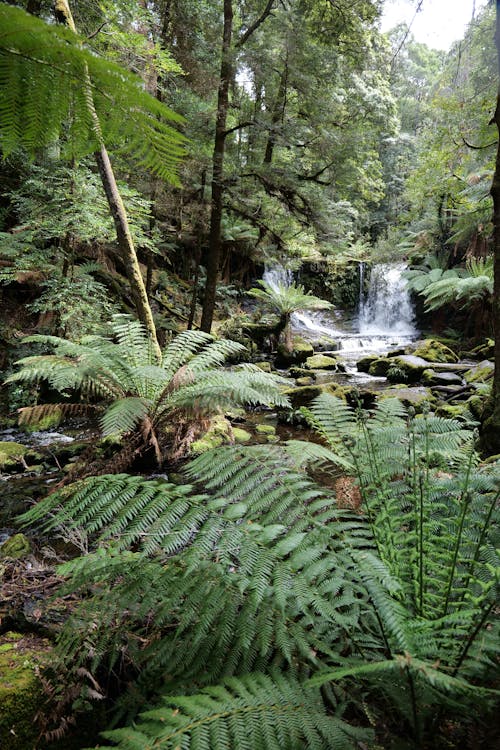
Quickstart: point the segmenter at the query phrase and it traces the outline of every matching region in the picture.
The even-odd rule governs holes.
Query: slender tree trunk
[[[288,59],[285,59],[284,67],[280,77],[279,86],[273,110],[271,121],[271,127],[266,147],[263,164],[272,164],[273,153],[276,140],[276,134],[277,126],[283,121],[286,103],[287,84],[288,74]]]
[[[221,228],[223,205],[223,195],[224,161],[226,134],[226,125],[229,100],[229,91],[232,73],[232,35],[233,15],[232,0],[224,0],[224,21],[220,79],[218,93],[218,100],[213,161],[212,192],[210,226],[208,257],[206,266],[207,274],[201,323],[200,327],[202,331],[210,332],[213,319],[221,250]]]
[[[100,145],[99,150],[95,152],[95,158],[110,210],[114,221],[118,245],[125,268],[139,319],[145,327],[152,342],[157,358],[161,361],[161,350],[158,343],[156,331],[152,313],[129,226],[126,210],[118,188],[107,150],[104,143],[99,120],[94,104],[88,71],[86,68],[84,75],[87,105],[93,122],[94,130]],[[77,32],[67,0],[56,0],[55,5],[56,17],[73,31]]]
[[[495,365],[491,406],[488,410],[488,417],[485,421],[482,428],[482,447],[486,453],[492,455],[500,453],[500,0],[496,0],[496,32],[495,37],[498,60],[498,92],[495,112],[493,119],[498,129],[499,137],[494,174],[491,189],[491,193],[493,200],[493,236],[494,258],[494,286],[492,310],[493,326],[495,345],[494,363]]]

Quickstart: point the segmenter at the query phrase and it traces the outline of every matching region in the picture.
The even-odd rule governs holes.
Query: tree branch
[[[247,122],[240,123],[231,128],[224,131],[224,137],[225,137],[234,132],[240,129],[241,129],[255,125],[255,121],[245,121]]]
[[[235,46],[237,48],[241,47],[245,44],[248,39],[265,20],[270,14],[274,6],[275,0],[268,0],[267,4],[261,15],[255,21],[244,33],[236,43]]]

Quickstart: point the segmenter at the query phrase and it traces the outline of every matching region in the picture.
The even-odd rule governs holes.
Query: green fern
[[[257,404],[287,406],[290,402],[280,391],[281,379],[248,364],[226,369],[222,367],[227,358],[240,356],[245,350],[241,344],[226,340],[215,340],[209,335],[199,331],[188,331],[180,334],[163,350],[161,363],[157,362],[150,340],[142,326],[124,316],[115,316],[111,324],[114,340],[101,336],[84,336],[79,343],[56,337],[39,335],[28,337],[25,341],[41,343],[53,348],[54,354],[32,356],[19,360],[20,370],[9,377],[6,382],[36,383],[45,379],[53,389],[64,394],[77,392],[85,401],[100,400],[110,403],[100,420],[103,434],[133,435],[135,442],[134,457],[149,449],[154,449],[157,460],[160,464],[165,455],[177,455],[187,449],[203,427],[204,421],[214,414],[223,413],[236,405]],[[41,406],[23,408],[22,423],[28,423],[31,415],[41,416]]]
[[[32,153],[54,142],[63,134],[67,134],[64,144],[67,156],[81,156],[96,150],[98,146],[93,122],[87,106],[84,70],[87,65],[92,85],[92,93],[106,143],[111,147],[125,148],[141,164],[168,181],[178,184],[177,166],[182,155],[184,138],[171,124],[182,122],[182,118],[145,91],[142,80],[113,63],[103,60],[85,46],[84,40],[65,28],[49,25],[18,8],[0,3],[0,142],[4,157],[20,146]],[[68,131],[68,119],[72,123]]]
[[[143,750],[152,743],[154,747],[166,750],[182,747],[186,750],[240,750],[245,747],[263,750],[293,750],[305,747],[315,750],[330,748],[337,750],[348,750],[353,747],[353,741],[367,739],[366,731],[356,730],[341,719],[327,714],[319,692],[311,689],[306,689],[293,677],[274,672],[271,676],[257,673],[230,679],[219,685],[188,696],[164,696],[159,707],[144,713],[136,726],[103,733],[105,738],[114,742],[114,747],[130,750]]]

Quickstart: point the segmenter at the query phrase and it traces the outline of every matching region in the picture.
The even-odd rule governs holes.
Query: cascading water
[[[360,264],[360,288],[359,335],[372,335],[414,337],[417,333],[414,324],[414,312],[406,282],[402,275],[406,267],[402,264],[395,265],[381,264],[373,267],[371,272],[368,292],[366,298],[363,293],[363,268]]]
[[[380,264],[372,267],[367,293],[363,290],[366,267],[362,261],[359,266],[360,279],[359,308],[357,319],[350,323],[343,321],[341,311],[328,312],[322,311],[293,313],[292,318],[292,325],[295,331],[310,339],[321,339],[323,345],[329,341],[348,360],[371,352],[382,353],[395,346],[403,346],[418,337],[418,331],[415,327],[412,303],[403,274],[405,264]],[[293,281],[293,272],[278,266],[266,269],[263,278],[275,291],[280,286],[289,286]]]

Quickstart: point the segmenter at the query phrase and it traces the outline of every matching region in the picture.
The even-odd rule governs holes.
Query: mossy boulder
[[[368,373],[372,363],[379,359],[378,355],[370,355],[358,360],[356,365],[359,372],[363,372]]]
[[[417,346],[413,351],[413,355],[424,359],[429,362],[436,363],[454,363],[458,362],[458,357],[454,351],[444,344],[434,339],[425,339],[417,344]]]
[[[30,433],[34,432],[52,430],[58,427],[63,420],[63,413],[61,408],[57,407],[52,407],[49,412],[36,421],[33,421],[26,425],[21,426],[23,429]]]
[[[272,367],[270,362],[268,361],[263,361],[255,363],[256,367],[257,367],[264,372],[268,373],[272,372]]]
[[[488,360],[484,360],[474,367],[464,373],[464,378],[466,382],[470,384],[475,383],[484,383],[492,378],[494,371],[494,363]]]
[[[38,746],[38,728],[35,723],[35,717],[42,707],[44,699],[41,683],[37,675],[38,668],[45,661],[50,650],[49,642],[44,639],[8,632],[0,637],[0,747],[6,750],[35,750]]]
[[[0,471],[6,468],[20,463],[28,451],[28,447],[22,444],[16,442],[0,441]]]
[[[493,339],[488,338],[485,342],[470,351],[465,352],[463,355],[467,358],[476,359],[476,360],[493,359],[494,357],[494,347],[495,343]]]
[[[25,535],[21,533],[17,533],[7,539],[0,547],[0,558],[4,558],[19,559],[24,557],[30,553],[31,549],[29,541]]]
[[[304,376],[296,378],[296,382],[297,386],[308,386],[313,384],[314,382],[314,378],[309,375],[310,376]]]
[[[431,386],[436,386],[463,385],[463,379],[457,373],[451,372],[437,372],[431,368],[424,370],[421,376],[421,380],[423,384]]]
[[[255,427],[256,434],[273,435],[276,433],[276,429],[274,425],[266,424],[257,424]]]
[[[385,377],[388,371],[392,364],[391,360],[387,358],[377,358],[371,361],[368,369],[368,373],[373,376],[381,376]],[[359,362],[358,364],[358,370],[359,368]]]
[[[286,368],[292,365],[301,364],[305,362],[307,358],[313,356],[314,352],[313,346],[308,342],[303,339],[297,337],[293,339],[292,348],[289,352],[283,343],[278,346],[277,354],[275,362],[276,366],[280,368]]]
[[[389,367],[397,368],[403,375],[401,379],[409,383],[417,383],[421,378],[422,374],[428,367],[429,363],[421,357],[414,355],[401,355],[389,360]]]
[[[222,414],[212,418],[208,430],[198,439],[191,444],[191,452],[195,454],[200,454],[218,447],[233,440],[232,435],[233,431],[229,422]]]
[[[459,404],[442,404],[436,408],[435,412],[436,416],[450,418],[455,419],[463,417],[468,416],[469,409],[465,403]]]
[[[305,362],[305,366],[310,370],[336,370],[338,366],[338,361],[333,357],[322,354],[317,354],[307,358]]]
[[[290,376],[295,378],[306,377],[310,377],[315,379],[315,373],[303,367],[296,366],[292,366],[289,370]]]
[[[243,444],[249,442],[252,437],[251,433],[246,430],[242,428],[237,427],[233,427],[232,430],[234,441],[239,444]]]
[[[381,400],[389,398],[397,398],[406,406],[412,406],[416,413],[421,413],[425,406],[435,404],[435,399],[428,388],[420,387],[407,387],[395,386],[385,390],[380,396]]]

